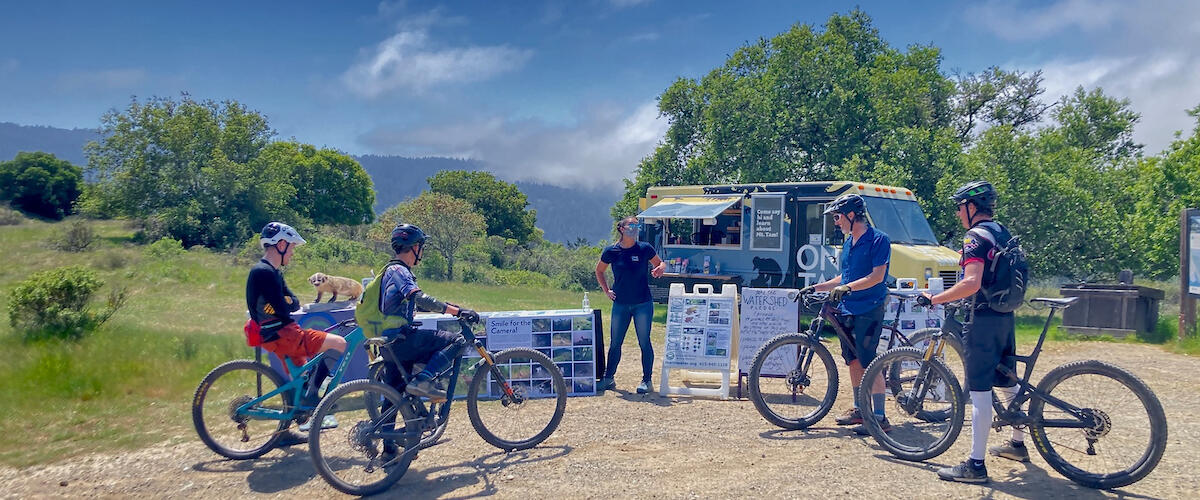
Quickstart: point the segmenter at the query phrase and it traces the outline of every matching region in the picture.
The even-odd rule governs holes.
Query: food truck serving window
[[[668,245],[729,246],[740,246],[741,240],[742,212],[743,195],[693,195],[691,196],[668,196],[638,215],[638,219],[661,220],[667,221],[665,238]]]

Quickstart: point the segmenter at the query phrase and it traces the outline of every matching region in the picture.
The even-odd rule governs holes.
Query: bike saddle
[[[1042,303],[1054,308],[1065,308],[1070,306],[1079,299],[1077,297],[1055,298],[1038,297],[1030,300],[1031,303]]]

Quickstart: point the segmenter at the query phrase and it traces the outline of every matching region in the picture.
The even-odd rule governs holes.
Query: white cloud
[[[1038,39],[1056,34],[1066,29],[1075,28],[1085,31],[1094,31],[1108,27],[1117,19],[1124,4],[1109,0],[1066,0],[1040,8],[1018,5],[1018,2],[994,0],[984,4],[968,7],[966,14],[968,19],[1007,40],[1019,40]]]
[[[640,160],[652,151],[664,135],[668,125],[666,119],[659,117],[656,102],[647,102],[629,111],[607,107],[593,109],[575,125],[564,126],[548,124],[540,120],[511,120],[495,117],[422,127],[397,129],[379,128],[363,136],[360,141],[377,152],[418,156],[429,155],[477,159],[489,163],[500,177],[510,180],[527,180],[563,186],[616,190],[622,186],[621,180],[631,175]]]
[[[373,98],[394,91],[409,91],[421,93],[437,85],[469,83],[486,80],[500,74],[518,69],[532,57],[532,51],[504,46],[435,47],[424,28],[401,31],[380,43],[346,71],[342,76],[343,83],[354,92],[362,96]]]
[[[59,76],[58,83],[59,88],[70,90],[125,90],[130,89],[143,82],[146,77],[146,71],[141,68],[121,68],[103,70],[70,72]]]

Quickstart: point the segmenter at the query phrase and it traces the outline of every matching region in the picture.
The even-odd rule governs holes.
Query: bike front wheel
[[[224,457],[237,460],[257,458],[271,450],[289,424],[288,415],[289,407],[285,392],[261,401],[246,409],[239,410],[248,403],[277,389],[284,384],[283,377],[267,366],[251,360],[236,360],[222,364],[211,371],[201,382],[195,392],[192,404],[193,424],[201,440],[213,451]],[[253,411],[254,416],[245,410]]]
[[[1147,385],[1135,375],[1119,367],[1096,360],[1074,362],[1055,368],[1038,385],[1039,390],[1078,409],[1081,417],[1066,411],[1040,397],[1034,397],[1028,409],[1032,420],[1029,431],[1040,454],[1057,471],[1073,481],[1088,487],[1106,489],[1126,486],[1143,478],[1156,467],[1165,450],[1167,437],[1167,422],[1161,403]],[[1088,425],[1083,428],[1063,426],[1077,424],[1081,421]]]
[[[926,460],[940,455],[952,446],[962,429],[965,412],[964,399],[959,383],[942,361],[936,358],[926,361],[922,350],[910,347],[893,349],[876,358],[865,370],[861,387],[856,395],[864,418],[864,425],[879,444],[897,458],[913,461]],[[895,392],[884,390],[884,406],[878,409],[871,392],[872,382],[885,374],[899,374],[889,384],[897,384]],[[872,417],[883,413],[890,425],[890,430],[885,431],[881,421]]]
[[[467,396],[468,415],[475,430],[485,441],[505,451],[522,450],[536,446],[549,437],[556,429],[564,416],[568,391],[562,372],[547,356],[535,350],[526,348],[513,348],[494,354],[492,366],[482,359],[476,367]]]
[[[410,403],[405,396],[388,385],[368,380],[357,380],[340,385],[322,399],[313,416],[314,423],[309,432],[309,446],[310,456],[318,473],[334,488],[344,493],[355,495],[370,495],[384,491],[401,478],[409,468],[419,442],[419,432],[404,432],[407,425],[421,425]],[[382,402],[375,417],[370,416],[368,400]],[[383,455],[390,443],[398,453],[396,460]],[[336,427],[324,429],[319,423],[336,420]]]
[[[799,333],[789,333],[776,336],[763,345],[756,354],[747,378],[748,394],[758,412],[769,422],[782,428],[791,430],[807,428],[820,420],[830,411],[837,397],[838,375],[834,361],[828,349],[807,335]]]

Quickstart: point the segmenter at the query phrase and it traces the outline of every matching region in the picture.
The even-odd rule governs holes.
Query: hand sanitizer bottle
[[[584,295],[582,302],[582,309],[587,310],[591,309],[590,308],[590,304],[587,290],[586,292],[585,290]]]

